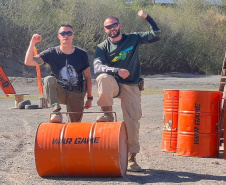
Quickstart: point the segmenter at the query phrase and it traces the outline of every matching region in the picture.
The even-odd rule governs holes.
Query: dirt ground
[[[0,184],[12,185],[19,184],[46,184],[50,185],[54,184],[187,184],[226,184],[226,162],[221,152],[218,158],[207,158],[180,156],[175,153],[161,151],[162,144],[163,98],[163,89],[170,89],[208,90],[217,90],[220,82],[220,76],[179,75],[176,74],[172,75],[156,75],[145,78],[145,90],[142,96],[142,105],[143,115],[140,121],[141,125],[140,132],[140,138],[141,150],[136,159],[143,169],[140,173],[127,172],[127,174],[124,178],[120,177],[103,177],[99,178],[89,177],[61,177],[41,178],[36,171],[34,152],[34,144],[36,133],[38,126],[41,122],[48,122],[49,116],[51,112],[50,108],[45,109],[23,110],[15,109],[11,109],[14,105],[14,99],[5,97],[0,89],[0,158]],[[38,89],[34,79],[18,78],[10,78],[11,81],[17,93],[28,93],[36,96],[25,96],[25,99],[30,99],[33,104],[39,104],[38,93]],[[120,107],[120,100],[115,99],[113,108],[116,112],[118,117],[118,121],[122,121],[122,114]],[[93,107],[88,111],[100,111],[96,104],[97,100],[95,82],[94,85],[94,96]],[[95,116],[84,116],[83,121],[95,121]]]

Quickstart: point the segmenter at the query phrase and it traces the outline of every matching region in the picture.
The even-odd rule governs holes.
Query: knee
[[[114,81],[114,77],[111,75],[105,74],[107,73],[103,73],[99,75],[96,79],[96,80],[98,84],[101,83],[111,83],[112,81],[113,79]]]
[[[52,85],[56,83],[56,78],[53,76],[48,76],[44,78],[44,85],[50,84],[49,85],[51,84]]]

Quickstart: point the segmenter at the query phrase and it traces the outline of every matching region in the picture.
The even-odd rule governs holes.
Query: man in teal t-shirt
[[[137,163],[135,158],[137,153],[140,151],[139,136],[139,131],[140,125],[139,121],[142,115],[141,106],[141,93],[139,87],[140,82],[142,81],[140,77],[141,74],[139,58],[139,47],[141,44],[150,43],[160,40],[160,36],[161,32],[154,20],[146,13],[142,10],[140,10],[137,15],[145,19],[146,19],[151,26],[151,30],[147,32],[140,32],[128,34],[121,34],[120,30],[122,26],[119,22],[118,18],[112,16],[107,18],[104,23],[104,31],[108,34],[108,38],[96,47],[94,63],[94,70],[95,74],[100,74],[97,78],[97,83],[99,98],[97,102],[105,114],[96,118],[98,122],[110,122],[115,121],[112,112],[113,98],[117,97],[121,99],[121,105],[123,113],[123,118],[127,128],[128,138],[128,148],[129,152],[128,169],[130,171],[142,171],[142,168]]]

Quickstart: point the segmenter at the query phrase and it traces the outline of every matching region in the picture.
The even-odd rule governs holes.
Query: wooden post
[[[219,134],[219,145],[221,148],[221,145],[225,142],[224,139],[224,128],[226,116],[225,113],[225,106],[226,96],[225,98],[226,90],[225,86],[226,84],[226,53],[225,51],[225,55],[222,66],[221,77],[220,81],[219,90],[220,91],[223,93],[222,96],[221,108],[220,113],[220,117]]]
[[[38,107],[43,108],[48,108],[48,100],[45,98],[41,97],[39,98],[40,100],[40,106]]]

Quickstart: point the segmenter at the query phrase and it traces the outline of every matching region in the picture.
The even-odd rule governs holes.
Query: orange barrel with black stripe
[[[218,91],[198,91],[184,90],[180,90],[179,95],[179,104],[178,125],[177,154],[180,155],[202,157],[217,157],[219,154],[219,136],[218,132],[220,116],[220,105],[222,96],[222,92]]]
[[[177,144],[177,135],[178,119],[179,99],[179,90],[164,90],[163,97],[163,123],[162,142],[162,151],[176,152]]]
[[[96,122],[98,123],[87,122],[79,123],[41,123],[37,130],[35,142],[35,159],[37,172],[41,177],[54,176],[125,176],[127,169],[128,158],[127,137],[126,128],[124,122]]]

